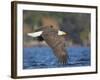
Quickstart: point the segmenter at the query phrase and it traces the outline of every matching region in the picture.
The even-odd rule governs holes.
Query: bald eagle
[[[59,62],[63,64],[64,64],[68,61],[67,60],[68,55],[65,49],[65,40],[63,36],[61,35],[65,35],[68,34],[64,32],[54,28],[54,26],[50,25],[52,26],[46,26],[42,28],[42,30],[35,32],[26,34],[29,36],[33,37],[37,37],[41,36],[47,44],[51,47],[53,51],[55,56],[57,57]]]
[[[66,63],[68,58],[67,59],[68,56],[67,51],[65,49],[65,40],[64,36],[61,35],[66,35],[66,33],[65,32],[60,30],[60,28],[58,20],[53,17],[47,16],[46,15],[42,17],[41,20],[41,29],[38,29],[40,30],[33,33],[29,33],[26,35],[33,37],[38,37],[43,38],[39,40],[42,40],[43,39],[53,51],[54,54],[57,58],[59,62],[65,64]]]

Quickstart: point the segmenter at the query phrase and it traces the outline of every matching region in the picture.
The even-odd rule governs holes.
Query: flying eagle
[[[41,31],[33,32],[34,33],[29,33],[26,35],[33,37],[40,37],[41,36],[45,41],[52,49],[54,53],[54,55],[58,58],[59,62],[63,63],[64,65],[67,61],[67,53],[65,49],[65,40],[63,36],[61,35],[66,35],[66,33],[62,31],[55,29],[54,26],[50,25],[52,26],[47,26],[43,27]]]

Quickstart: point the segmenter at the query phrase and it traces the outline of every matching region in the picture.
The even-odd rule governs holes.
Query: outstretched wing
[[[67,59],[67,53],[65,49],[65,41],[64,37],[60,36],[54,32],[52,31],[53,32],[48,31],[50,32],[43,31],[42,36],[43,38],[46,42],[52,49],[53,50],[55,55],[61,63],[66,63]]]
[[[65,35],[66,34],[65,32],[59,30],[57,34],[55,31],[51,31],[51,32],[49,30],[51,29],[48,29],[48,30],[46,29],[44,31],[37,31],[37,32],[29,33],[27,35],[31,37],[39,37],[39,36],[42,36],[45,41],[52,49],[54,51],[55,56],[58,58],[58,59],[61,63],[66,63],[66,60],[67,60],[67,54],[65,50],[65,40],[64,37],[62,37],[61,35]],[[48,32],[49,31],[49,32]]]

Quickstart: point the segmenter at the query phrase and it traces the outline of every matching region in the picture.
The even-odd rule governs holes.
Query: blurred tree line
[[[88,13],[77,13],[61,12],[55,12],[39,11],[34,11],[24,10],[23,13],[23,20],[24,30],[24,34],[28,33],[29,32],[33,32],[38,29],[41,28],[42,24],[41,23],[41,18],[43,18],[43,16],[47,16],[55,18],[55,19],[59,24],[60,29],[68,33],[69,34],[68,37],[66,35],[66,39],[68,39],[70,44],[72,41],[74,45],[75,42],[75,44],[90,45],[90,25],[91,27],[90,23],[90,19],[91,21],[90,16],[92,16]],[[28,36],[24,36],[24,39],[28,39]]]

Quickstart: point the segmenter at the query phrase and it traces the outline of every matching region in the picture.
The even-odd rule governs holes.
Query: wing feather
[[[55,55],[61,63],[66,63],[67,59],[67,53],[65,49],[65,40],[61,35],[60,37],[57,33],[51,32],[45,32],[45,30],[42,34],[43,37],[47,44],[51,47],[54,52]]]

